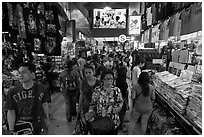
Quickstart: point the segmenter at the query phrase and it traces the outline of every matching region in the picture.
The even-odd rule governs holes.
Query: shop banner
[[[141,27],[141,16],[129,16],[129,26],[128,24],[129,31],[129,35],[140,35]]]

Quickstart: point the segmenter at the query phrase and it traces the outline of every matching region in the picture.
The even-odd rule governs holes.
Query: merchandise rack
[[[180,124],[180,126],[184,128],[186,132],[190,135],[202,135],[202,129],[193,123],[193,121],[185,116],[181,114],[171,106],[165,98],[156,90],[156,99],[159,104],[160,104],[170,112]]]

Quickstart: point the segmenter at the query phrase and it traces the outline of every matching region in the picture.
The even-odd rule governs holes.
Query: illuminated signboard
[[[129,30],[128,28],[129,31],[129,35],[140,35],[141,27],[141,16],[129,16],[129,25],[128,26]]]

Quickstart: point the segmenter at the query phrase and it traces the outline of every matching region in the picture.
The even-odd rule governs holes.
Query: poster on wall
[[[128,28],[129,31],[129,35],[140,35],[141,27],[141,16],[129,16],[129,25],[128,26],[129,30]]]

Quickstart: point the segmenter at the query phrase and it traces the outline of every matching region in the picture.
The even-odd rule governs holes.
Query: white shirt
[[[132,71],[132,82],[133,86],[137,84],[139,76],[141,72],[141,69],[137,66],[135,66]]]

